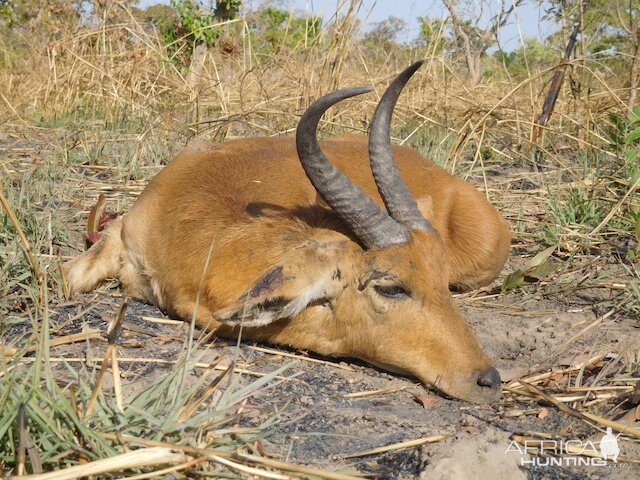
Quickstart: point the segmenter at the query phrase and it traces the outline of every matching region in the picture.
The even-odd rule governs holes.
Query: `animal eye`
[[[377,293],[385,297],[398,299],[410,296],[409,295],[409,292],[402,287],[395,285],[388,285],[390,286],[382,285],[375,285],[374,288]]]

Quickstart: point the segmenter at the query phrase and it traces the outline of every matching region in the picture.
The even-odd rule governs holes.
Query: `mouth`
[[[383,370],[405,376],[412,376],[416,377],[425,385],[434,388],[445,395],[449,397],[478,404],[488,404],[496,402],[501,398],[502,394],[501,378],[497,370],[492,366],[486,368],[482,370],[475,370],[471,374],[461,378],[457,381],[453,380],[453,376],[442,374],[437,376],[435,380],[431,380],[432,376],[426,378],[422,375],[415,373],[387,364],[367,359],[363,360]]]

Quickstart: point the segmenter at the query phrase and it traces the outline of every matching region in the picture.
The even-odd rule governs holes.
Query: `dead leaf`
[[[433,396],[413,394],[413,398],[416,402],[421,404],[425,409],[430,409],[436,406],[438,402],[438,398]]]
[[[525,284],[524,277],[524,272],[519,269],[507,275],[503,281],[501,288],[502,292],[514,289]]]
[[[585,366],[585,372],[592,373],[600,371],[603,367],[605,363],[601,360],[598,361]]]
[[[552,246],[542,251],[537,254],[531,259],[525,263],[524,270],[529,270],[538,267],[542,266],[549,258],[556,249],[556,246]]]
[[[631,394],[629,401],[633,404],[640,404],[640,380],[635,383],[634,389]]]
[[[254,445],[255,445],[255,447],[260,456],[265,457],[267,456],[267,453],[265,452],[264,445],[262,441],[263,440],[257,440]]]
[[[564,373],[558,372],[552,374],[545,383],[547,385],[552,384],[550,383],[561,384],[565,382],[566,382],[566,374]]]
[[[542,251],[526,262],[522,269],[517,269],[505,277],[501,288],[503,292],[528,284],[534,283],[546,278],[557,269],[557,263],[548,260],[557,247],[553,246]]]
[[[634,407],[629,410],[621,417],[615,420],[621,424],[630,425],[630,426],[640,419],[640,405],[636,407]]]
[[[548,416],[549,412],[550,411],[546,408],[542,408],[538,414],[538,418],[542,420],[543,420]]]
[[[498,369],[502,383],[508,383],[514,380],[522,378],[528,371],[528,368],[520,367],[514,367],[507,369]]]

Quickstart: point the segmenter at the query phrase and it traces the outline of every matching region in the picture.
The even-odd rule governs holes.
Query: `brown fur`
[[[129,213],[109,226],[100,242],[65,266],[71,291],[90,291],[108,276],[118,276],[127,293],[155,304],[177,317],[189,320],[194,314],[200,326],[217,329],[219,335],[234,336],[243,323],[243,336],[313,350],[326,355],[358,357],[395,371],[408,372],[456,397],[476,401],[494,400],[499,393],[477,386],[477,375],[491,366],[456,307],[447,288],[469,289],[485,285],[497,277],[507,257],[510,239],[504,220],[473,186],[455,178],[410,148],[393,147],[401,174],[435,231],[413,231],[408,244],[366,251],[337,216],[321,200],[303,172],[292,137],[239,139],[224,144],[185,149],[150,182]],[[344,135],[321,143],[327,157],[378,203],[383,205],[370,172],[366,138]],[[381,296],[376,289],[381,285],[400,285],[410,292],[409,298],[398,299]]]

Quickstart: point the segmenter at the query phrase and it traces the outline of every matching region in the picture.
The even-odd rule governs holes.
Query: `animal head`
[[[491,402],[499,398],[501,393],[499,374],[478,344],[468,325],[456,306],[449,289],[449,255],[442,236],[422,213],[400,175],[392,151],[390,140],[390,119],[396,101],[406,82],[421,65],[419,61],[400,74],[382,97],[372,120],[369,141],[369,156],[376,185],[386,208],[382,208],[327,159],[316,138],[318,123],[324,112],[338,101],[370,91],[366,88],[347,89],[328,94],[311,105],[300,121],[296,136],[297,152],[306,174],[320,196],[346,227],[347,235],[336,235],[336,227],[316,228],[306,241],[286,251],[232,304],[214,313],[214,317],[233,331],[234,326],[243,325],[248,336],[309,349],[328,355],[357,357],[389,370],[410,374],[454,397],[474,402]]]

